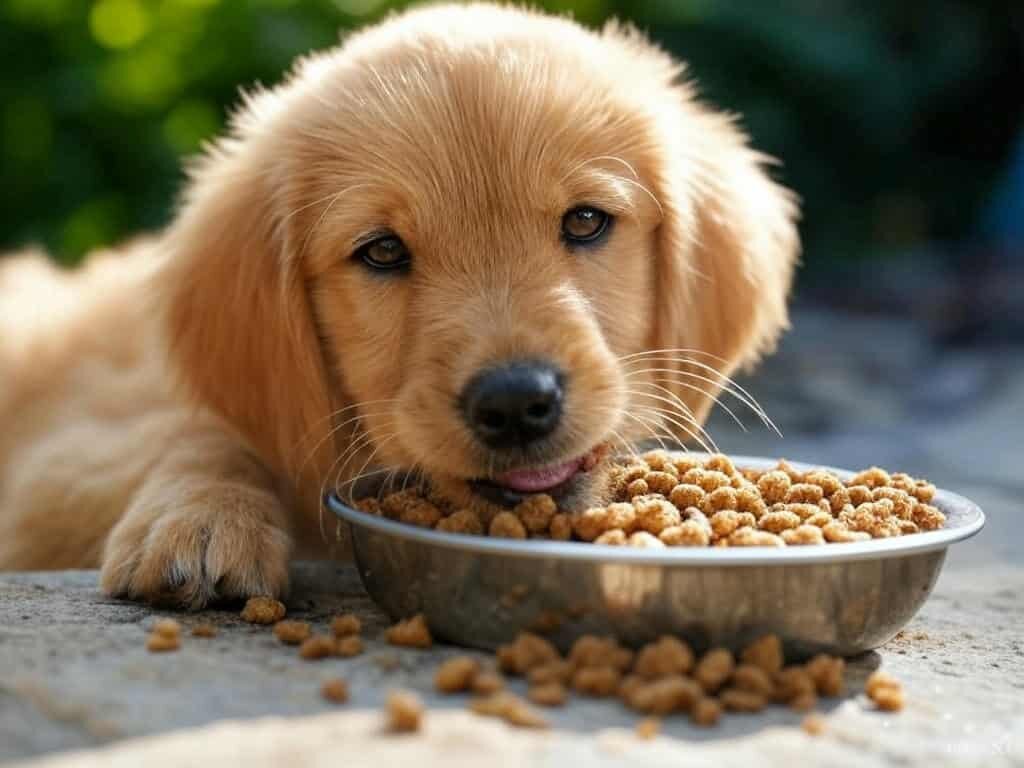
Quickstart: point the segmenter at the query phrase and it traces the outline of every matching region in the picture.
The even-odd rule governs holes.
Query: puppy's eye
[[[568,245],[586,245],[595,243],[603,238],[610,226],[612,220],[610,215],[596,208],[585,206],[570,209],[563,217],[561,229],[563,238]]]
[[[395,271],[408,269],[411,261],[411,254],[401,239],[395,235],[383,235],[362,245],[354,252],[353,257],[375,271]]]

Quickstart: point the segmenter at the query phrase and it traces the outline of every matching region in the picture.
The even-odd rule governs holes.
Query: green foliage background
[[[717,0],[547,0],[539,5],[595,25],[611,15],[628,18],[687,61],[709,100],[741,114],[758,147],[785,160],[780,176],[805,199],[804,232],[808,263],[885,255],[932,242],[968,238],[1003,166],[1022,118],[1021,4],[1015,0],[804,1]],[[62,261],[72,264],[90,249],[167,222],[181,178],[179,161],[220,129],[241,85],[275,82],[296,54],[333,44],[340,31],[378,18],[404,3],[361,0],[0,0],[0,250],[40,242]]]

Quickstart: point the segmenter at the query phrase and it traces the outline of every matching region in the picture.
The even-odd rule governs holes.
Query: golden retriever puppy
[[[593,487],[595,450],[669,432],[694,436],[726,375],[770,350],[787,321],[786,301],[798,248],[793,197],[770,179],[733,120],[696,101],[679,64],[633,30],[611,23],[598,33],[543,14],[483,4],[416,9],[353,35],[336,49],[302,59],[282,85],[250,95],[222,139],[195,164],[177,217],[162,234],[92,258],[79,272],[66,275],[31,254],[0,261],[0,569],[101,567],[103,588],[113,595],[199,607],[213,599],[286,592],[290,555],[345,552],[346,541],[320,509],[323,490],[350,491],[355,478],[401,469],[414,471],[461,505],[506,504],[538,491],[581,502]]]

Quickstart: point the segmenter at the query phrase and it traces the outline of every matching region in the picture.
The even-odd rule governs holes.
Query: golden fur
[[[512,357],[547,355],[571,376],[562,429],[548,446],[547,462],[582,454],[601,441],[644,438],[653,429],[680,432],[683,403],[701,423],[721,383],[701,362],[727,374],[770,350],[786,321],[786,300],[798,247],[792,196],[771,181],[731,119],[697,102],[677,63],[634,32],[614,24],[594,33],[566,20],[486,4],[416,9],[354,35],[336,49],[302,59],[283,85],[249,96],[226,137],[195,165],[178,217],[160,236],[93,257],[73,275],[51,268],[39,254],[0,261],[0,568],[102,567],[102,586],[115,595],[198,606],[213,598],[286,591],[289,555],[325,551],[319,501],[323,487],[344,485],[369,467],[416,467],[456,498],[469,499],[466,480],[493,471],[494,457],[474,441],[453,407],[461,387],[481,366]],[[400,235],[414,256],[408,277],[375,276],[349,258],[358,239],[384,226]],[[585,202],[616,216],[609,242],[591,252],[567,252],[557,235],[563,211]],[[675,422],[663,421],[658,397],[674,406]],[[624,360],[646,350],[671,350]]]

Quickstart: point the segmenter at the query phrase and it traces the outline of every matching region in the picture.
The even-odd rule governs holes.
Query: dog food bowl
[[[375,602],[395,620],[422,612],[435,636],[451,643],[492,650],[524,629],[543,633],[564,651],[581,634],[613,635],[633,647],[667,633],[686,637],[698,650],[717,645],[736,650],[766,632],[781,637],[788,657],[801,658],[819,652],[849,656],[877,647],[893,637],[918,611],[935,585],[949,545],[975,535],[984,525],[984,514],[972,501],[940,489],[932,502],[947,516],[944,529],[864,542],[787,547],[638,549],[571,542],[510,540],[427,530],[358,511],[331,494],[327,506],[349,524],[355,560],[364,586]],[[774,468],[775,460],[733,456],[737,467]],[[853,473],[831,470],[845,479]]]

